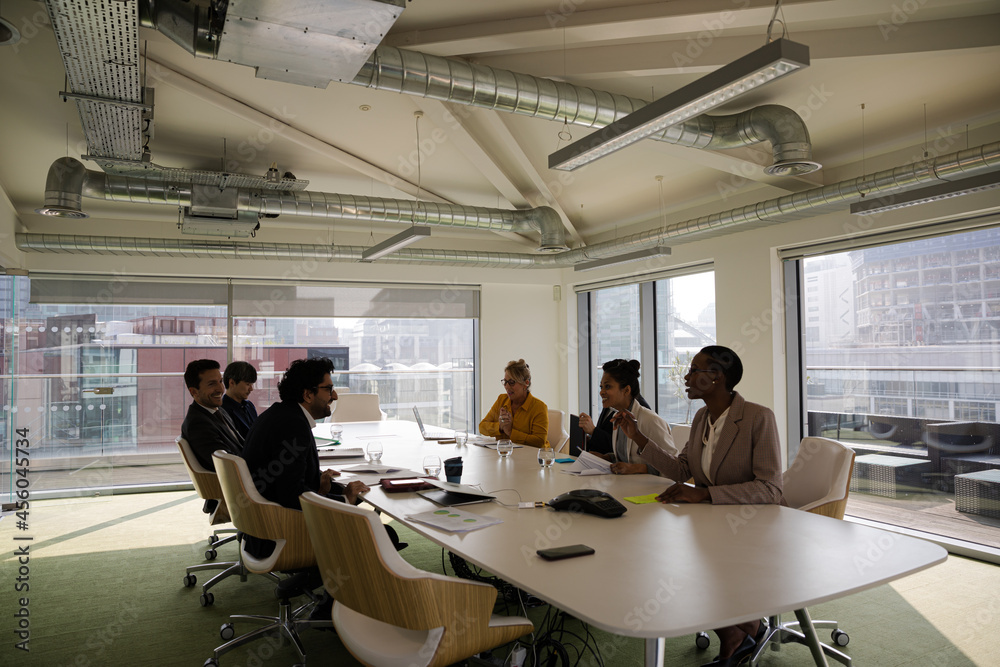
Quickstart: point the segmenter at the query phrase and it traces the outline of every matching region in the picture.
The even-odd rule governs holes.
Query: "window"
[[[957,475],[998,468],[1000,432],[996,411],[1000,401],[1000,321],[991,305],[1000,283],[990,271],[1000,238],[1000,229],[989,228],[934,237],[932,243],[911,240],[792,260],[785,267],[816,278],[816,293],[807,292],[797,317],[806,325],[802,354],[807,391],[803,392],[805,434],[837,438],[854,448],[858,457],[847,512],[855,516],[882,522],[895,517],[904,526],[1000,548],[1000,519],[960,512],[954,498]],[[879,475],[894,477],[893,499],[864,480]],[[899,457],[907,465],[890,470],[868,455]]]
[[[29,429],[36,495],[108,494],[121,485],[189,483],[175,444],[191,398],[181,377],[188,362],[200,358],[215,358],[224,368],[230,358],[248,361],[257,366],[259,377],[252,399],[261,411],[277,399],[276,380],[294,358],[330,356],[338,372],[333,381],[355,392],[377,393],[389,418],[407,418],[414,404],[425,410],[427,421],[445,426],[474,426],[476,418],[478,289],[464,286],[399,286],[236,284],[217,282],[123,278],[0,276],[0,397],[3,407],[0,417],[6,455],[0,471],[0,493],[6,501],[14,492],[12,440],[16,429]]]

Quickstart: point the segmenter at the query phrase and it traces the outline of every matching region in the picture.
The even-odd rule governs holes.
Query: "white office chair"
[[[783,475],[783,496],[790,507],[842,520],[845,513],[855,455],[852,449],[835,440],[818,437],[805,437],[801,442],[796,458]],[[797,622],[782,623],[779,616],[774,615],[769,618],[770,627],[767,634],[756,650],[750,664],[755,667],[766,647],[769,643],[774,651],[779,650],[782,643],[793,642],[805,644],[806,640]],[[814,620],[813,627],[831,629],[831,639],[838,646],[846,646],[850,639],[847,633],[839,629],[836,621]],[[847,666],[852,664],[849,656],[826,644],[820,645],[827,656]]]
[[[564,411],[549,409],[548,414],[549,421],[547,434],[547,438],[550,446],[554,451],[559,452],[566,446],[569,440],[569,435],[563,427],[564,417]]]
[[[347,393],[349,394],[338,395],[337,406],[330,419],[333,423],[340,423],[370,421],[381,421],[385,416],[379,408],[379,395],[369,393],[363,394]]]

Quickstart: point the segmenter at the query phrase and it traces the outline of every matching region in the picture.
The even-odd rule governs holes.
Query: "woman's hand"
[[[617,428],[623,430],[627,437],[631,440],[637,442],[640,435],[637,424],[636,418],[627,410],[622,410],[615,414],[612,420],[613,425]]]
[[[710,501],[711,497],[708,488],[693,487],[683,483],[677,482],[667,489],[656,498],[660,503],[700,503]]]
[[[499,413],[499,430],[509,438],[512,431],[512,415],[505,407],[501,407]]]
[[[611,472],[614,474],[643,474],[647,472],[647,466],[643,463],[630,463],[619,462],[611,464]]]
[[[596,427],[591,417],[585,413],[580,413],[579,418],[579,426],[584,433],[588,435],[592,435]]]

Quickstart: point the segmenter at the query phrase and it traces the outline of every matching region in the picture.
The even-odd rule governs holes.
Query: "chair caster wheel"
[[[843,647],[848,645],[850,640],[849,634],[839,629],[834,629],[831,634],[831,638],[835,645]]]
[[[195,575],[189,574],[183,577],[183,585],[187,588],[193,587],[197,584],[197,579]]]
[[[695,638],[695,643],[697,648],[703,650],[709,648],[710,644],[710,638],[708,634],[704,632],[697,632]]]
[[[205,559],[210,561],[216,559],[217,555],[217,551],[214,549],[210,549],[205,552]]]
[[[200,603],[202,607],[206,607],[211,606],[214,602],[214,594],[210,592],[204,593],[200,596]]]
[[[209,658],[203,663],[203,667],[219,667],[219,665],[218,661],[213,658]]]
[[[213,534],[208,537],[208,546],[210,547],[214,546],[217,541],[219,541],[216,535]]]
[[[235,631],[234,627],[232,623],[226,623],[221,626],[220,631],[220,638],[224,641],[228,641],[232,639],[235,635]]]

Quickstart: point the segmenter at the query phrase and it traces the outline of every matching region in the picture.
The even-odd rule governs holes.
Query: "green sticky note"
[[[646,504],[653,503],[657,502],[656,498],[660,494],[656,493],[651,494],[639,496],[625,497],[624,499],[635,504]]]

